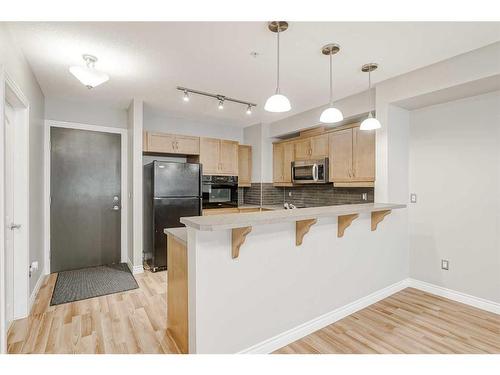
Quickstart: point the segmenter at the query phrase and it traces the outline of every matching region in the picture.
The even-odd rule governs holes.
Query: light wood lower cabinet
[[[189,352],[188,337],[188,280],[187,257],[187,247],[169,234],[167,237],[167,245],[168,249],[167,254],[168,271],[167,276],[167,329],[170,335],[173,339],[181,352],[185,354]]]
[[[148,132],[144,132],[143,150],[144,152],[174,154],[193,155],[198,155],[200,152],[200,141],[198,137],[179,135],[146,131]]]
[[[234,141],[202,137],[204,138],[200,138],[200,162],[203,166],[203,175],[221,175],[238,176],[238,142]]]
[[[251,187],[252,169],[252,147],[248,145],[239,145],[238,150],[238,187]]]
[[[349,186],[349,183],[363,183],[358,186],[369,186],[375,179],[375,133],[370,131],[363,131],[356,127],[330,133],[329,138],[330,157],[329,158],[329,177],[331,182],[339,183],[339,186]]]

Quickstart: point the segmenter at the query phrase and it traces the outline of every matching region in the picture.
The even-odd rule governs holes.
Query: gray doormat
[[[76,301],[139,288],[138,284],[129,269],[126,263],[110,265],[93,267],[75,270],[60,272],[58,274],[50,305],[57,305]]]

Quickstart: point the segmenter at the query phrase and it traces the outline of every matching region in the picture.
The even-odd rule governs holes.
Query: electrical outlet
[[[444,259],[442,259],[441,262],[441,269],[445,270],[449,270],[449,261]]]
[[[367,193],[362,193],[362,197],[361,197],[363,201],[367,201],[368,197],[367,198]]]
[[[410,202],[412,203],[416,203],[417,201],[417,195],[415,193],[411,193],[410,198]]]
[[[289,198],[290,197],[292,197],[292,193],[290,190],[288,193]]]

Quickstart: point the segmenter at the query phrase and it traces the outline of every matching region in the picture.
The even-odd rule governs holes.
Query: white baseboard
[[[41,272],[33,290],[30,296],[29,301],[28,315],[31,314],[32,307],[35,301],[37,295],[39,291],[43,281],[46,276],[45,272]]]
[[[129,268],[133,275],[134,274],[140,274],[144,272],[144,269],[142,265],[133,265],[131,261],[129,260],[128,259],[127,264]]]
[[[239,352],[242,354],[261,354],[270,353],[291,343],[302,338],[341,319],[362,309],[408,287],[408,279],[405,279],[346,305],[307,322],[244,350]]]
[[[432,284],[418,280],[409,278],[408,281],[408,286],[417,289],[449,299],[458,302],[465,304],[484,310],[497,314],[500,314],[500,303],[498,303],[481,298]]]

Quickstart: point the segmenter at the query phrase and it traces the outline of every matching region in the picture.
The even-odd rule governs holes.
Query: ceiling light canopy
[[[97,57],[87,54],[82,56],[87,66],[73,66],[69,68],[69,71],[84,85],[89,89],[91,89],[109,80],[109,76],[105,73],[102,72],[95,69],[95,64],[97,61]]]
[[[373,130],[381,128],[381,124],[373,115],[372,111],[370,111],[367,118],[360,124],[360,130]],[[371,95],[370,91],[371,87],[371,72],[378,68],[378,64],[374,63],[368,63],[370,64],[365,64],[361,67],[362,72],[368,72],[368,86],[369,104],[369,108],[371,108]]]
[[[268,27],[270,31],[277,34],[277,77],[276,90],[274,95],[270,96],[267,100],[265,104],[264,109],[269,112],[285,112],[290,111],[291,107],[290,103],[287,97],[280,93],[280,83],[279,79],[280,71],[280,33],[287,30],[288,26],[288,23],[284,21],[274,21],[268,23]]]
[[[330,84],[330,88],[329,107],[324,110],[321,114],[320,118],[320,122],[325,123],[334,123],[339,122],[343,120],[343,116],[342,112],[338,109],[334,107],[333,102],[333,74],[332,69],[333,61],[333,56],[340,51],[340,45],[332,43],[322,47],[322,54],[329,56],[329,62]]]

